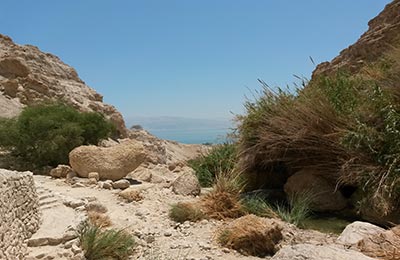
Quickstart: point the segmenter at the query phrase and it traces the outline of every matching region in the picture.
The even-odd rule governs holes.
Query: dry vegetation
[[[263,83],[264,89],[257,99],[246,103],[247,115],[239,117],[240,142],[239,146],[240,164],[242,171],[246,172],[249,183],[254,189],[260,186],[272,188],[282,187],[288,176],[301,169],[311,167],[318,170],[324,178],[339,184],[338,189],[348,184],[358,190],[357,206],[362,207],[367,201],[379,215],[390,215],[399,208],[400,188],[400,123],[399,91],[396,84],[400,65],[399,52],[395,51],[377,63],[369,66],[357,75],[347,75],[344,71],[329,77],[321,76],[310,82],[303,81],[303,88],[293,91],[273,90]]]
[[[250,255],[263,257],[267,255],[273,255],[277,250],[276,245],[282,238],[281,227],[272,220],[258,217],[254,215],[247,215],[231,222],[228,226],[221,229],[218,235],[218,242],[222,245],[232,249],[234,249],[246,255]]]

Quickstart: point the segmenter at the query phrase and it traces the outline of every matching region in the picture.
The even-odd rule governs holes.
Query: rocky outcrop
[[[127,136],[127,130],[122,115],[112,106],[103,103],[103,97],[98,93],[83,82],[79,77],[76,71],[71,67],[62,62],[59,58],[51,54],[44,53],[34,46],[28,45],[23,46],[15,44],[9,37],[0,34],[0,117],[12,117],[18,115],[24,106],[29,106],[41,102],[51,100],[63,101],[82,111],[95,111],[103,114],[113,122],[121,136]]]
[[[289,178],[284,186],[285,193],[289,196],[295,196],[299,194],[310,193],[311,199],[311,206],[313,210],[321,212],[330,211],[338,211],[344,209],[347,205],[346,199],[340,192],[336,190],[336,183],[323,178],[320,172],[312,169],[304,169],[298,172],[297,172]]]
[[[330,62],[326,62],[319,64],[313,74],[313,78],[319,75],[328,75],[342,69],[352,72],[357,72],[364,66],[379,59],[387,52],[400,44],[400,38],[399,34],[400,30],[400,0],[395,0],[387,5],[383,11],[375,18],[368,23],[369,27],[368,31],[363,34],[356,43],[345,49],[335,58]]]
[[[367,255],[378,259],[387,260],[400,260],[400,226],[397,226],[392,229],[370,235],[361,240],[357,245],[360,251]]]
[[[307,244],[299,244],[291,246],[286,246],[279,250],[270,260],[373,260],[374,258],[369,257],[359,252],[352,250],[345,249],[332,246],[322,246]]]
[[[69,161],[72,168],[79,176],[87,178],[90,172],[98,172],[100,179],[118,180],[124,177],[129,173],[136,169],[146,158],[146,154],[143,147],[140,143],[131,140],[131,141],[122,143],[111,147],[100,147],[91,145],[89,146],[80,146],[71,151],[69,155]]]
[[[34,182],[32,172],[18,172],[0,169],[0,253],[0,259],[24,259],[24,255],[26,252],[26,247],[25,240],[29,238],[38,230],[40,221],[39,208],[39,201]]]
[[[338,238],[338,243],[348,246],[352,246],[357,245],[358,242],[371,235],[382,233],[386,230],[382,228],[374,225],[367,222],[356,221],[346,226],[346,227]]]

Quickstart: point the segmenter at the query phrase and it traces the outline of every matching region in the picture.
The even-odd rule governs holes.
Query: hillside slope
[[[0,117],[12,117],[18,115],[22,108],[37,103],[48,100],[62,100],[78,109],[82,111],[94,111],[102,113],[115,124],[121,136],[126,136],[127,132],[122,115],[113,106],[103,103],[103,97],[98,93],[83,82],[73,68],[62,62],[59,58],[54,55],[40,51],[37,47],[29,45],[22,46],[14,43],[9,37],[0,34]]]

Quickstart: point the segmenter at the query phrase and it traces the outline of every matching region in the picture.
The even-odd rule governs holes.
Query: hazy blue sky
[[[367,22],[381,11],[390,0],[265,0],[261,1],[243,0],[239,1],[229,0],[131,1],[71,0],[66,1],[44,0],[2,0],[0,15],[0,33],[11,36],[16,43],[36,45],[44,51],[57,55],[65,62],[76,68],[81,78],[104,96],[105,101],[114,105],[127,117],[138,116],[160,116],[164,115],[205,118],[230,117],[230,111],[240,114],[245,95],[258,88],[257,77],[273,86],[290,84],[294,81],[293,74],[309,77],[314,67],[308,56],[312,56],[316,63],[332,59],[339,51],[355,41],[367,28]]]

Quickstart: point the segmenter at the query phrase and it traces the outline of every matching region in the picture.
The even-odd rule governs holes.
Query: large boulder
[[[92,172],[98,172],[100,179],[118,180],[126,176],[130,172],[136,169],[146,158],[146,154],[142,145],[134,141],[129,142],[125,142],[111,147],[100,147],[91,145],[89,146],[81,146],[74,149],[70,152],[69,157],[70,164],[74,171],[81,177],[88,177],[88,174]]]
[[[356,251],[327,245],[323,246],[307,244],[298,244],[296,245],[286,246],[279,250],[270,260],[373,260],[374,258],[369,257],[361,253]]]
[[[343,209],[347,206],[347,200],[340,192],[336,190],[336,184],[333,182],[326,179],[321,176],[321,173],[312,169],[304,169],[297,172],[290,177],[288,179],[284,186],[284,190],[287,195],[290,196],[307,193],[310,193],[312,197],[312,202],[311,206],[313,210],[321,212],[332,211],[339,211]]]
[[[361,252],[362,252],[366,255],[379,259],[386,260],[400,260],[400,226],[397,226],[389,230],[382,232],[373,234],[363,239],[359,242],[357,246]]]
[[[386,230],[370,223],[366,222],[356,221],[346,226],[346,227],[338,238],[337,241],[341,244],[348,246],[352,246],[355,245],[362,240],[368,236],[384,232]]]
[[[174,193],[181,195],[190,196],[188,195],[196,196],[200,194],[201,188],[198,180],[194,172],[194,170],[189,167],[185,167],[185,169],[181,175],[172,183],[172,189]]]

